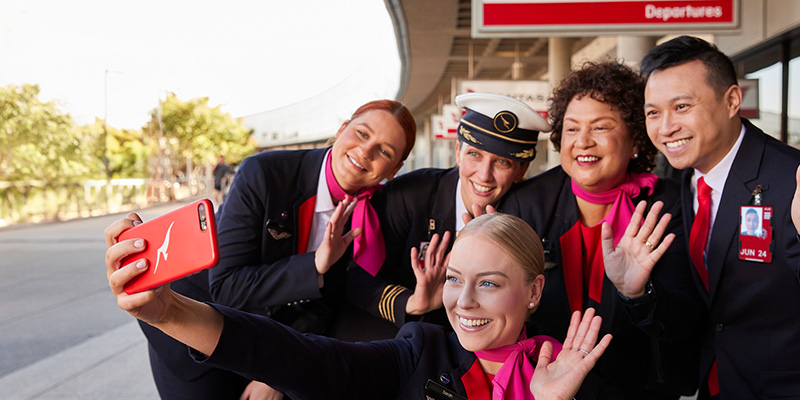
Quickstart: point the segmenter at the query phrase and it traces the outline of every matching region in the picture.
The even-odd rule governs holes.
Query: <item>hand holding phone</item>
[[[122,232],[119,236],[119,241],[141,237],[146,243],[146,249],[140,253],[131,255],[122,260],[122,266],[143,258],[148,261],[149,269],[125,285],[125,293],[132,294],[152,289],[216,265],[220,261],[212,203],[207,199],[202,199]]]

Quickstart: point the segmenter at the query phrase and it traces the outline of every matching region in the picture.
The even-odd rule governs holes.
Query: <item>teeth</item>
[[[490,187],[480,185],[473,182],[473,186],[477,191],[482,192],[488,192],[492,190],[492,188]]]
[[[600,158],[595,156],[578,156],[577,159],[580,162],[594,162],[600,160]]]
[[[348,155],[348,158],[353,164],[362,169],[365,170],[365,168],[353,158]]]
[[[681,146],[687,143],[691,139],[681,139],[679,140],[665,143],[666,147],[669,148],[676,148]]]
[[[468,319],[461,317],[459,317],[459,322],[463,325],[469,327],[474,327],[481,326],[486,324],[491,320],[487,319]]]

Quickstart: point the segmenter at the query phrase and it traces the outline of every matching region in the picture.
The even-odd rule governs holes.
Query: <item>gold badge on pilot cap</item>
[[[501,133],[508,133],[513,131],[518,125],[518,120],[516,116],[512,113],[508,111],[502,111],[494,117],[494,126],[497,131]]]
[[[520,162],[531,162],[535,157],[539,131],[549,132],[552,128],[545,119],[528,105],[514,98],[502,95],[486,93],[477,93],[473,92],[456,96],[455,103],[466,110],[460,121],[457,132],[459,140],[479,149],[484,150],[496,155]]]

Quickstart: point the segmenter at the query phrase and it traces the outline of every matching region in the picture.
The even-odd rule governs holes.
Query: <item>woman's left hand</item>
[[[645,286],[656,263],[663,255],[674,239],[675,233],[668,234],[661,242],[662,236],[666,230],[672,215],[666,212],[656,224],[659,213],[663,207],[663,203],[659,201],[654,204],[642,223],[646,203],[643,201],[638,204],[629,224],[623,236],[615,248],[613,242],[613,236],[610,225],[604,222],[602,228],[602,241],[603,257],[606,275],[622,295],[631,298],[639,297],[645,294]]]
[[[406,313],[412,315],[421,315],[439,308],[443,306],[442,294],[449,254],[446,254],[451,236],[450,231],[445,231],[440,242],[438,233],[433,235],[429,244],[426,249],[420,249],[412,248],[410,253],[412,267],[416,280],[416,284],[414,292],[409,298],[406,304]],[[419,251],[426,251],[420,261]]]
[[[357,236],[361,233],[362,229],[357,228],[343,234],[343,230],[345,225],[349,219],[358,201],[347,195],[345,199],[341,201],[337,204],[331,219],[327,224],[323,239],[315,254],[315,266],[319,275],[324,275],[330,268],[335,263],[341,258],[348,247]]]
[[[472,214],[468,213],[462,213],[462,220],[465,225],[475,218],[479,217],[485,214],[495,213],[496,209],[491,205],[487,205],[485,209],[477,204],[472,204]]]
[[[555,361],[551,362],[553,351],[552,343],[545,342],[539,352],[539,358],[529,388],[537,400],[569,400],[574,398],[584,379],[608,346],[612,338],[610,334],[605,335],[598,344],[597,339],[602,322],[602,318],[594,315],[594,308],[588,308],[581,320],[580,310],[573,313],[567,335],[562,348]]]

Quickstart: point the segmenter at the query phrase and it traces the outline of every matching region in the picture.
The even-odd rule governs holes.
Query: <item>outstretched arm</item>
[[[663,204],[660,200],[654,204],[642,223],[646,203],[642,201],[638,205],[624,234],[615,249],[611,229],[607,223],[603,223],[602,230],[602,239],[603,257],[607,276],[623,296],[630,298],[638,297],[645,294],[645,286],[657,261],[663,256],[675,237],[673,233],[668,234],[662,242],[661,239],[671,219],[671,215],[667,213],[656,223]]]
[[[594,308],[588,308],[582,319],[580,310],[573,313],[567,335],[562,348],[555,361],[551,362],[553,351],[552,343],[546,341],[540,350],[538,362],[531,381],[530,388],[535,398],[539,400],[569,400],[574,398],[584,379],[608,346],[612,337],[607,333],[598,344],[597,339],[602,321],[602,317],[594,316]]]
[[[121,232],[142,222],[137,214],[130,213],[126,218],[115,222],[105,230],[105,240],[108,247],[106,255],[107,276],[111,290],[117,299],[118,306],[133,316],[163,331],[170,336],[186,344],[207,355],[211,354],[216,347],[222,331],[223,320],[221,314],[208,305],[183,296],[174,292],[166,285],[147,291],[129,295],[124,290],[125,283],[149,269],[146,260],[140,259],[123,266],[120,260],[129,255],[141,252],[145,247],[145,240],[135,238],[118,242],[118,237]]]

